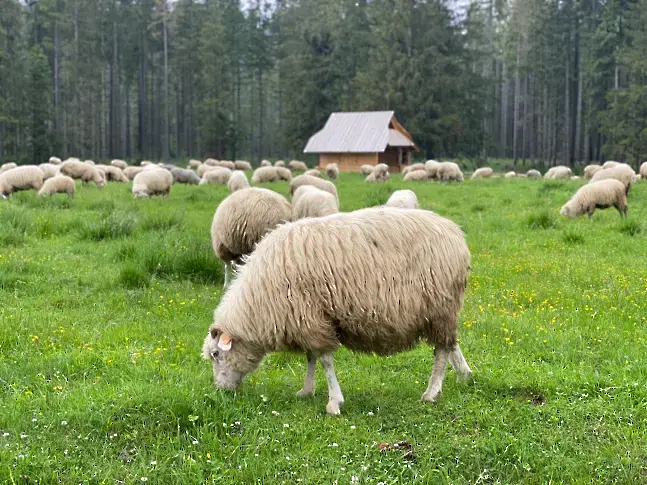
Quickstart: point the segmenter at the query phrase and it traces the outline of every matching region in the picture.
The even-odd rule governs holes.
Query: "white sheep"
[[[44,180],[46,180],[55,176],[59,174],[60,172],[60,167],[57,165],[49,163],[44,163],[39,165],[39,167],[43,172],[44,176]]]
[[[597,164],[591,164],[589,165],[588,165],[584,168],[583,173],[585,179],[591,179],[596,172],[600,170],[602,170],[602,166]]]
[[[481,178],[491,178],[494,173],[493,169],[489,167],[481,167],[476,170],[471,176],[471,180],[475,180]]]
[[[59,165],[62,164],[62,160],[59,157],[53,156],[49,158],[48,163],[55,165]]]
[[[289,189],[290,196],[293,197],[296,190],[300,187],[304,185],[310,185],[315,187],[319,189],[330,193],[334,196],[337,201],[339,200],[336,186],[331,182],[304,174],[296,177],[290,182]]]
[[[365,164],[360,167],[360,173],[362,176],[366,176],[370,175],[373,171],[374,170],[374,166],[373,165]]]
[[[327,176],[330,180],[335,180],[338,178],[339,174],[339,168],[337,163],[328,163],[325,167],[325,172]]]
[[[94,166],[95,165],[96,165],[94,161],[90,159],[86,160],[83,163]]]
[[[568,167],[559,165],[550,168],[544,175],[544,179],[551,180],[556,179],[554,180],[560,179],[569,180],[572,176],[572,170]]]
[[[588,213],[590,219],[596,209],[603,209],[611,207],[615,207],[623,218],[627,216],[627,202],[626,198],[625,187],[623,183],[614,179],[606,179],[599,181],[593,181],[579,189],[575,194],[560,210],[560,214],[569,217],[578,217]]]
[[[168,196],[171,190],[173,183],[173,177],[169,170],[157,168],[156,169],[144,170],[135,176],[133,180],[132,191],[134,198],[148,198],[156,195],[163,196]]]
[[[211,158],[206,158],[203,164],[209,166],[218,166],[216,165],[220,162],[218,160]]]
[[[387,355],[410,350],[422,339],[435,346],[433,370],[423,400],[434,403],[440,396],[447,363],[451,363],[459,376],[471,377],[471,371],[458,345],[457,332],[470,266],[470,253],[463,233],[456,224],[430,211],[381,207],[300,220],[280,226],[262,239],[221,300],[203,346],[203,358],[211,360],[216,388],[236,389],[245,375],[257,369],[266,353],[285,350],[301,350],[307,354],[308,363],[305,381],[299,396],[312,396],[315,386],[316,359],[322,363],[328,383],[329,396],[327,412],[332,415],[339,414],[344,399],[334,371],[333,353],[341,344],[353,351]]]
[[[232,174],[232,170],[228,168],[217,166],[206,172],[203,176],[199,184],[201,185],[210,184],[217,184],[226,185],[230,178]]]
[[[236,169],[236,164],[232,161],[223,160],[219,161],[216,161],[215,167],[221,167],[226,168],[232,171]]]
[[[199,160],[198,160],[193,159],[189,160],[187,167],[189,169],[198,170],[196,169],[202,165],[202,162]]]
[[[526,177],[529,178],[534,179],[538,179],[542,177],[541,173],[537,170],[535,169],[531,169],[526,172]]]
[[[103,175],[106,181],[125,183],[129,181],[121,169],[116,166],[110,165],[97,164],[95,167],[98,170],[103,173]]]
[[[15,163],[13,162],[9,162],[0,166],[0,173],[2,173],[15,168],[19,166]]]
[[[304,175],[308,175],[319,178],[323,178],[321,172],[317,169],[309,169],[304,172]]]
[[[279,179],[279,180],[288,181],[288,182],[292,180],[292,176],[291,171],[287,168],[283,166],[274,166],[275,170]]]
[[[279,180],[279,176],[275,167],[271,166],[261,166],[254,171],[251,181],[254,184],[273,182]]]
[[[457,182],[463,182],[464,180],[463,174],[459,167],[456,163],[452,162],[441,162],[437,168],[436,174],[436,178],[444,182],[454,181]]]
[[[187,184],[191,184],[195,185],[199,184],[201,180],[195,172],[191,170],[187,169],[183,169],[178,167],[174,167],[170,171],[173,177],[174,183]]]
[[[326,191],[317,188],[311,185],[302,185],[296,189],[292,197],[292,214],[293,220],[309,217],[322,217],[339,212],[338,201],[334,195]]]
[[[274,167],[285,167],[285,162],[283,160],[279,160],[274,163]]]
[[[409,190],[397,190],[390,196],[385,205],[389,207],[392,207],[404,209],[418,209],[419,207],[418,200],[416,195],[413,191]]]
[[[425,170],[426,170],[428,174],[430,179],[436,179],[438,178],[437,173],[439,166],[440,168],[440,164],[438,161],[434,160],[428,160],[425,164]]]
[[[60,167],[60,172],[62,175],[66,175],[74,179],[80,179],[85,184],[93,181],[98,188],[104,187],[105,179],[101,172],[91,165],[75,160],[65,160]]]
[[[141,160],[140,166],[143,167],[149,166],[154,164],[150,161],[146,160],[142,161]]]
[[[365,182],[369,183],[378,182],[384,182],[388,180],[390,176],[389,171],[388,165],[384,164],[385,163],[381,163],[373,167],[373,171],[366,177]]]
[[[635,173],[629,165],[625,164],[617,164],[609,168],[600,170],[595,173],[591,179],[591,182],[596,182],[601,180],[614,179],[620,181],[625,187],[625,192],[627,195],[634,181]]]
[[[307,166],[304,162],[295,160],[291,160],[288,165],[291,170],[296,171],[300,171],[304,172],[308,171],[308,167]]]
[[[43,172],[38,166],[32,165],[24,165],[8,170],[0,174],[0,196],[6,200],[12,193],[19,191],[32,189],[36,191],[40,190],[43,184]]]
[[[421,170],[414,170],[410,171],[404,175],[403,180],[404,181],[406,182],[411,181],[421,181],[428,180],[429,176],[425,169],[424,168]]]
[[[508,179],[512,178],[516,178],[517,176],[516,172],[512,171],[508,171],[510,172],[505,173],[504,178]]]
[[[260,167],[271,167],[272,165],[272,163],[268,160],[262,160],[260,164]]]
[[[253,170],[252,165],[247,161],[243,161],[239,160],[234,162],[235,170],[244,171],[249,171]]]
[[[639,173],[640,175],[642,180],[647,180],[647,162],[645,162],[640,166]]]
[[[620,164],[616,161],[606,161],[602,166],[603,169],[613,168]]]
[[[250,188],[232,193],[221,202],[216,211],[212,222],[211,231],[212,246],[217,257],[222,260],[225,266],[225,287],[229,286],[229,282],[232,265],[239,265],[243,263],[243,257],[250,254],[261,239],[278,225],[291,220],[291,207],[289,202],[281,195],[269,190],[261,188]]]
[[[127,180],[133,180],[134,178],[137,174],[142,172],[145,168],[145,167],[138,166],[140,167],[134,166],[128,166],[127,168],[123,170],[124,175],[129,179]]]
[[[55,177],[49,178],[43,183],[42,187],[38,193],[38,196],[44,196],[48,195],[51,196],[57,193],[66,193],[70,198],[74,198],[75,192],[75,181],[70,177],[63,175],[56,175]]]
[[[244,172],[240,170],[235,170],[232,174],[227,184],[230,192],[235,192],[239,190],[246,189],[250,187],[249,183],[246,176]]]
[[[119,168],[120,170],[124,170],[128,165],[125,161],[119,159],[115,159],[111,161],[110,165]]]
[[[415,164],[405,166],[403,170],[402,169],[402,174],[405,175],[408,173],[415,171],[421,171],[425,170],[425,164],[423,163],[413,163]]]
[[[198,176],[198,177],[202,178],[207,172],[217,167],[213,165],[203,164],[197,168],[196,172]]]

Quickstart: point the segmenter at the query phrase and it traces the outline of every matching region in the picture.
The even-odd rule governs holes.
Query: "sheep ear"
[[[230,350],[232,345],[232,341],[231,337],[227,335],[221,334],[217,345],[220,349],[224,351],[228,351]]]
[[[210,333],[212,339],[216,339],[221,331],[215,324],[212,324],[209,329],[209,333]]]

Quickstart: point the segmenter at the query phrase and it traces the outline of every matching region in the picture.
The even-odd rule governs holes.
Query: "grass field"
[[[414,188],[422,205],[456,221],[465,231],[474,260],[459,332],[463,351],[474,372],[474,383],[462,384],[449,370],[440,402],[432,405],[421,402],[434,356],[429,346],[387,358],[337,352],[337,373],[347,401],[338,419],[326,416],[327,391],[321,367],[314,399],[297,399],[305,371],[305,358],[290,354],[272,354],[235,395],[214,390],[210,363],[201,360],[200,348],[221,294],[223,269],[210,248],[209,231],[212,214],[227,190],[215,186],[175,187],[167,200],[132,200],[128,185],[111,184],[102,190],[78,187],[76,199],[37,199],[33,193],[21,193],[0,204],[0,483],[284,483],[391,484],[454,483],[647,483],[647,183],[633,187],[626,222],[613,209],[596,213],[591,221],[562,219],[557,211],[582,182],[486,180],[455,185],[430,183],[402,184],[400,177],[384,185],[365,185],[359,176],[346,174],[337,182],[343,211],[384,203],[394,188]],[[414,453],[377,445],[407,441]],[[287,195],[287,182],[268,186]]]

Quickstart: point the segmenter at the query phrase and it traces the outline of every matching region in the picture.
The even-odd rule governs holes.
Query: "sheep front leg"
[[[308,397],[314,395],[315,383],[315,378],[316,366],[317,358],[311,353],[309,352],[306,354],[307,358],[307,371],[303,387],[297,394],[298,397]]]
[[[438,398],[442,390],[442,385],[448,360],[450,355],[450,351],[448,347],[440,346],[436,346],[434,353],[435,355],[432,373],[429,379],[428,388],[422,396],[422,400],[430,402],[435,402]]]
[[[344,400],[334,369],[334,361],[332,351],[319,356],[319,360],[324,368],[328,384],[329,396],[329,401],[326,408],[329,415],[340,415],[340,406],[343,404]]]

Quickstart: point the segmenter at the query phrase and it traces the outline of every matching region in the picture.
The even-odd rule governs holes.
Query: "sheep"
[[[531,169],[526,172],[526,177],[529,178],[534,179],[538,179],[542,177],[541,173],[537,170],[535,169]]]
[[[373,171],[374,170],[374,166],[367,164],[360,166],[360,173],[362,176],[366,176],[370,175]]]
[[[142,172],[145,168],[146,167],[128,166],[123,171],[124,175],[129,179],[127,180],[133,180],[134,178],[137,174]]]
[[[634,178],[633,183],[637,183],[641,181],[642,179],[642,175],[640,174],[636,174]]]
[[[325,172],[327,176],[330,180],[335,180],[338,178],[339,174],[339,168],[337,164],[338,163],[330,163],[325,166]]]
[[[310,169],[306,171],[305,171],[303,175],[308,175],[319,178],[322,178],[321,172],[317,169]]]
[[[437,179],[437,173],[439,166],[440,168],[440,163],[435,160],[428,160],[425,164],[425,169],[429,175],[430,180],[431,179]]]
[[[295,160],[291,160],[288,165],[291,170],[296,171],[300,171],[304,172],[308,171],[308,169],[307,165],[303,162]]]
[[[404,176],[405,175],[410,172],[416,171],[420,171],[425,170],[425,164],[423,163],[414,163],[414,164],[406,166],[405,167],[402,172]]]
[[[615,161],[606,161],[602,166],[603,169],[613,168],[620,164],[619,163]]]
[[[15,168],[19,166],[15,163],[13,162],[9,162],[0,166],[0,173],[2,173]]]
[[[224,286],[228,288],[232,265],[239,265],[243,263],[243,257],[250,254],[262,238],[280,224],[291,220],[291,207],[289,202],[281,195],[263,188],[250,188],[243,190],[236,191],[224,199],[217,208],[212,221],[211,232],[212,246],[217,257],[222,260],[225,266],[225,279]]]
[[[93,166],[79,161],[67,160],[60,166],[60,172],[62,175],[66,175],[74,179],[81,179],[85,185],[90,182],[94,182],[97,188],[102,188],[105,184],[105,179],[100,171]]]
[[[49,178],[43,183],[42,187],[38,193],[38,196],[44,196],[48,195],[51,196],[57,193],[66,193],[69,197],[73,199],[75,194],[75,181],[70,177],[63,175],[56,175],[56,176]]]
[[[144,167],[149,166],[154,164],[151,161],[145,160],[140,163],[141,168],[142,167]]]
[[[245,161],[240,161],[240,160],[234,162],[235,170],[244,171],[249,171],[253,170],[252,166],[249,162]]]
[[[128,165],[125,161],[117,159],[111,161],[110,165],[119,168],[120,170],[124,170]]]
[[[134,198],[147,198],[157,195],[164,196],[168,196],[171,190],[173,183],[173,176],[168,170],[157,168],[158,169],[144,170],[135,176],[133,180],[132,193]]]
[[[288,182],[292,180],[292,175],[289,169],[282,166],[277,166],[279,167],[274,167],[276,172],[279,179],[279,180],[288,181]]]
[[[602,169],[602,166],[595,164],[590,164],[585,167],[583,173],[585,179],[591,179],[595,173]]]
[[[293,220],[309,217],[322,217],[339,212],[338,202],[334,195],[326,191],[317,188],[311,185],[302,185],[296,189],[292,198],[292,216]]]
[[[647,162],[644,162],[640,167],[639,172],[642,180],[647,179]]]
[[[416,194],[410,190],[397,190],[390,196],[385,205],[389,207],[392,207],[404,209],[418,209],[419,206]]]
[[[43,172],[44,176],[44,180],[46,180],[55,176],[59,174],[61,168],[57,165],[49,163],[44,163],[39,165],[39,167]]]
[[[516,178],[517,176],[517,174],[513,171],[508,171],[504,176],[504,178],[508,179],[512,178]]]
[[[205,165],[212,166],[218,166],[216,165],[220,162],[219,161],[212,158],[206,158],[203,164]]]
[[[202,178],[208,171],[212,170],[217,167],[212,165],[202,164],[202,165],[198,167],[196,172],[198,176],[198,177]]]
[[[68,162],[80,162],[81,164],[81,160],[79,158],[75,157],[68,157],[67,159],[63,161],[63,163]]]
[[[270,161],[266,160],[262,160],[260,166],[261,167],[271,167],[272,165],[272,163]]]
[[[0,174],[0,196],[6,199],[14,192],[33,189],[39,191],[43,184],[43,172],[38,166],[32,165],[25,165],[8,170]]]
[[[628,194],[632,184],[633,185],[635,173],[629,165],[625,164],[618,164],[611,168],[600,170],[593,175],[590,182],[596,182],[601,180],[614,179],[619,181],[624,184],[626,194]]]
[[[183,169],[178,167],[174,167],[170,172],[171,172],[174,182],[175,183],[188,184],[192,184],[196,185],[200,183],[201,179],[194,171],[187,169]]]
[[[195,170],[202,165],[202,162],[199,160],[192,159],[188,161],[187,169],[191,169]]]
[[[627,202],[626,198],[625,187],[623,183],[614,179],[604,179],[606,180],[593,181],[579,189],[575,194],[560,210],[560,215],[571,217],[577,217],[587,214],[591,218],[595,210],[608,208],[613,206],[617,209],[621,216],[626,218],[627,214]]]
[[[456,163],[452,162],[441,162],[437,168],[436,177],[443,182],[455,181],[458,182],[463,182],[464,180],[463,174],[459,167]]]
[[[62,160],[59,157],[53,156],[49,158],[48,163],[55,165],[59,165],[62,164]]]
[[[236,169],[235,163],[231,161],[220,160],[222,161],[217,161],[215,165],[217,167],[221,167],[226,168],[232,171]]]
[[[235,170],[232,174],[227,184],[228,188],[231,193],[235,192],[239,190],[246,189],[250,187],[246,176],[244,172],[240,170]]]
[[[261,183],[272,182],[279,180],[279,176],[274,166],[261,166],[254,171],[251,181],[255,184]]]
[[[83,163],[90,165],[96,165],[94,161],[90,159],[86,160]]]
[[[213,184],[219,184],[226,185],[232,175],[232,171],[230,169],[223,167],[212,167],[212,169],[206,172],[202,178],[199,183],[200,185]]]
[[[322,363],[328,380],[329,399],[326,409],[329,415],[338,415],[344,399],[334,371],[333,353],[341,344],[353,351],[387,355],[410,350],[423,339],[435,346],[433,370],[422,399],[428,402],[437,401],[441,393],[447,361],[451,363],[458,375],[465,378],[471,377],[471,371],[458,345],[457,330],[470,268],[470,254],[463,232],[456,224],[430,211],[380,207],[299,220],[279,227],[264,237],[239,272],[217,307],[203,346],[203,359],[211,360],[216,388],[235,390],[245,375],[258,368],[266,352],[297,349],[306,353],[308,362],[305,382],[297,396],[312,396],[315,386],[316,359]]]
[[[337,201],[339,200],[336,186],[331,182],[304,174],[296,177],[290,182],[289,191],[291,197],[293,197],[295,193],[298,188],[304,185],[310,185],[315,187],[319,189],[330,193],[334,196]]]
[[[493,169],[489,167],[481,167],[476,170],[471,176],[471,180],[475,180],[481,178],[487,178],[491,177],[494,173]]]
[[[411,181],[417,181],[428,180],[429,176],[425,169],[421,170],[418,170],[410,171],[404,175],[403,180],[404,181],[406,182]]]
[[[375,166],[371,174],[367,177],[365,181],[369,183],[369,178],[374,177],[373,181],[378,182],[382,182],[388,180],[390,176],[389,171],[389,166],[383,163],[380,163]]]
[[[550,168],[544,175],[544,179],[550,180],[553,179],[562,179],[569,180],[572,176],[572,172],[570,168],[562,165],[558,165]]]
[[[274,167],[285,167],[285,162],[283,160],[279,160],[274,163]]]
[[[105,179],[107,181],[126,183],[130,180],[124,175],[122,170],[116,166],[99,164],[95,166],[96,169],[102,172]]]

